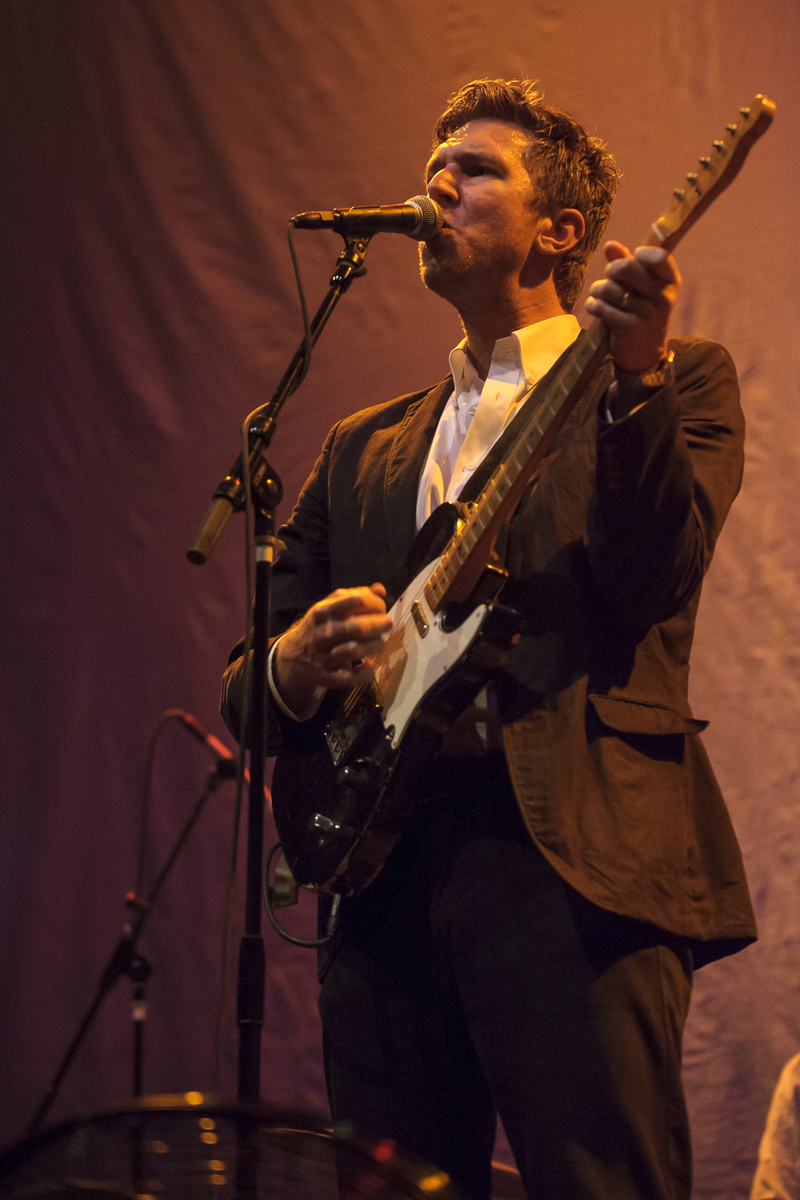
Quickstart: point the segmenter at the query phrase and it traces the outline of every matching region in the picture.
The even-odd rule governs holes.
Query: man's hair
[[[554,282],[559,300],[566,311],[571,311],[580,293],[590,256],[596,248],[606,226],[617,183],[617,170],[613,159],[600,139],[588,135],[581,125],[561,109],[545,103],[532,81],[478,80],[467,84],[451,97],[434,130],[434,149],[470,120],[483,118],[504,121],[515,125],[530,134],[529,148],[524,152],[523,161],[535,185],[543,211],[551,213],[566,207],[578,209],[584,217],[587,232],[576,246],[563,255],[554,272]]]

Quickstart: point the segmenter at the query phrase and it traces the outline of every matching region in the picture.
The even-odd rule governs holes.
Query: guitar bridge
[[[373,686],[366,686],[348,696],[339,713],[329,722],[324,732],[325,740],[334,765],[338,767],[383,710]]]

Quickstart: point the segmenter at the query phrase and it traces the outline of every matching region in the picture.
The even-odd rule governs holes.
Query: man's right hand
[[[372,675],[369,657],[382,650],[393,620],[386,610],[384,585],[376,583],[370,587],[339,589],[311,607],[306,614],[278,640],[273,660],[273,679],[282,700],[298,716],[311,704],[318,689],[352,689],[365,683]]]

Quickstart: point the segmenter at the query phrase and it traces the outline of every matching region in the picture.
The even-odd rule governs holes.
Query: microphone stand
[[[203,523],[187,553],[189,560],[201,566],[208,559],[231,513],[245,508],[245,469],[249,474],[255,510],[255,591],[253,611],[254,628],[248,727],[240,732],[250,753],[250,771],[245,896],[245,931],[240,945],[237,997],[237,1022],[239,1029],[238,1098],[245,1101],[259,1101],[261,1042],[264,1014],[265,958],[261,931],[264,777],[266,750],[266,703],[271,571],[275,555],[274,512],[282,497],[282,485],[262,453],[271,442],[280,408],[301,382],[306,353],[305,341],[295,353],[271,400],[254,413],[249,428],[249,452],[246,467],[241,453],[229,474],[218,485]],[[310,345],[314,347],[336,305],[354,279],[367,273],[363,264],[370,237],[345,237],[345,248],[338,258],[328,291],[310,324]]]
[[[146,1012],[146,985],[150,972],[150,964],[138,952],[138,943],[149,913],[178,856],[201,813],[209,796],[227,779],[235,778],[236,772],[234,760],[222,759],[208,776],[204,789],[184,825],[168,858],[146,897],[140,897],[134,892],[127,893],[124,901],[132,914],[123,927],[122,934],[99,980],[94,998],[85,1015],[57,1070],[52,1082],[36,1110],[26,1130],[26,1136],[30,1137],[38,1131],[53,1103],[69,1067],[104,1000],[123,975],[128,975],[133,984],[133,1037],[134,1043],[133,1094],[138,1097],[142,1094],[143,1035]]]

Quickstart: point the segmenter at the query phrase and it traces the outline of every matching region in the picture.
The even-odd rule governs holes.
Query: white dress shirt
[[[466,351],[466,338],[451,352],[450,361],[454,390],[441,415],[420,479],[417,507],[417,529],[421,527],[439,504],[454,499],[518,410],[522,397],[541,379],[580,332],[580,325],[573,315],[565,314],[527,326],[496,342],[487,381],[481,380]]]

